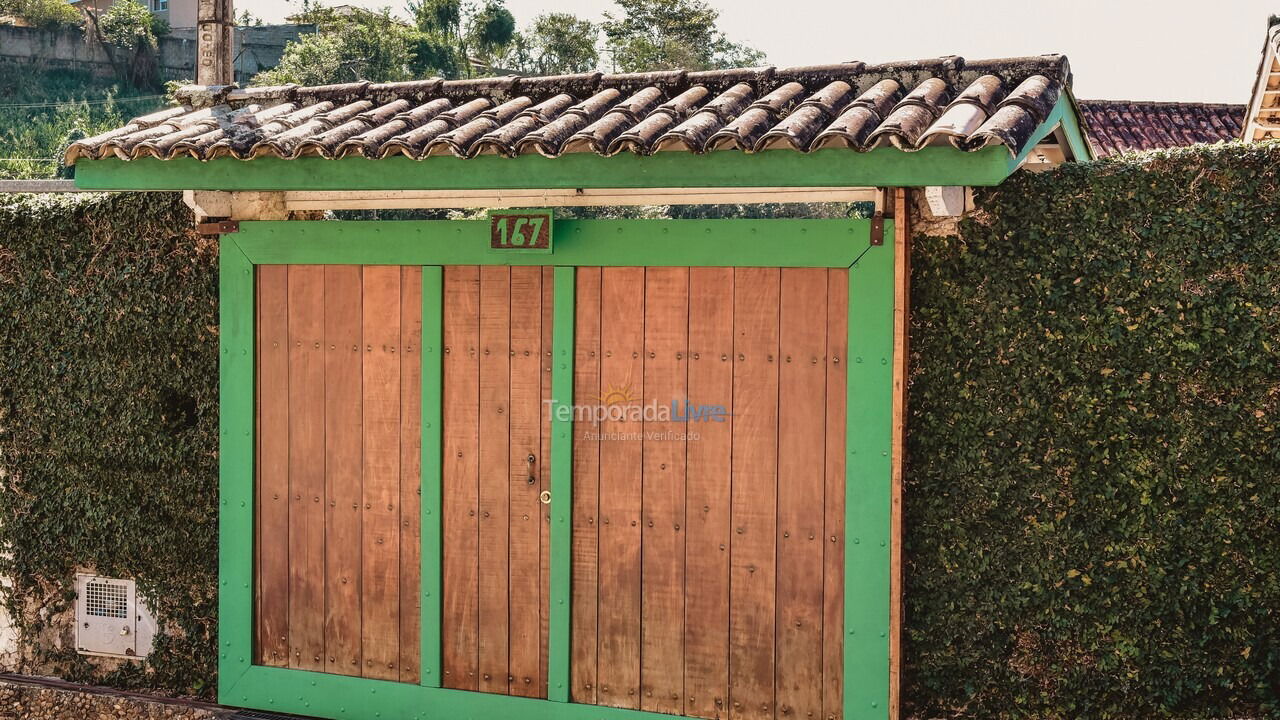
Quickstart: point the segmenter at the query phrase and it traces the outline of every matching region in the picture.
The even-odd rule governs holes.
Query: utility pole
[[[234,82],[233,56],[234,52],[234,19],[233,0],[199,0],[198,6],[197,59],[197,73],[196,82],[200,85],[226,85]]]

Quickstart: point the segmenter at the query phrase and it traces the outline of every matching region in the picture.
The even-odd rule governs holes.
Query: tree
[[[491,67],[499,64],[512,44],[515,34],[516,25],[514,16],[505,6],[502,0],[489,0],[482,8],[470,16],[467,26],[466,37],[467,43],[464,49],[469,49],[480,64]]]
[[[0,15],[11,15],[22,19],[37,29],[53,30],[74,27],[82,22],[83,18],[78,10],[63,0],[0,0]]]
[[[695,69],[711,69],[760,65],[766,60],[764,54],[748,46],[732,42],[715,26],[720,13],[701,0],[616,0],[624,12],[620,17],[606,12],[603,25],[607,48],[615,70],[625,72],[678,68]]]
[[[122,0],[114,3],[100,16],[95,9],[85,6],[84,11],[95,36],[120,76],[135,87],[157,87],[159,83],[157,52],[156,24],[152,14],[138,0]]]
[[[287,45],[276,68],[257,74],[252,81],[256,85],[273,85],[291,83],[310,85],[363,81],[386,82],[407,80],[413,77],[417,33],[412,27],[393,17],[387,9],[376,12],[355,8],[344,14],[326,8],[305,9],[305,21],[317,25],[317,33],[303,36]]]
[[[446,78],[469,77],[475,75],[475,67],[489,68],[501,65],[514,45],[516,20],[501,0],[488,0],[481,6],[464,4],[458,0],[410,0],[406,6],[413,18],[419,33],[415,67],[419,74],[437,74]]]
[[[597,48],[599,36],[599,28],[596,24],[567,13],[546,13],[538,16],[530,26],[516,35],[512,63],[513,68],[522,74],[537,75],[586,72],[597,68],[599,63],[599,52]]]
[[[246,27],[252,26],[257,27],[263,26],[264,22],[261,17],[255,15],[246,9],[240,11],[236,17],[236,25]]]

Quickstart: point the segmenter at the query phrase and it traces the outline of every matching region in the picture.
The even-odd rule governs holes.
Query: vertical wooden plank
[[[573,516],[571,699],[575,703],[593,704],[597,703],[597,622],[598,530],[600,463],[599,421],[593,415],[575,418],[572,482],[574,486]],[[576,276],[574,405],[589,408],[600,402],[601,272],[600,268],[577,268]]]
[[[289,589],[290,667],[308,670],[323,670],[325,666],[324,645],[324,535],[325,528],[324,375],[323,331],[324,279],[322,266],[295,265],[288,268],[289,392],[289,472],[291,500],[289,534]]]
[[[543,507],[539,500],[541,435],[539,418],[544,414],[541,405],[542,368],[545,364],[541,354],[542,328],[542,270],[537,267],[517,267],[510,270],[510,340],[509,531],[510,661],[508,692],[513,695],[537,697],[543,694],[536,681],[540,674],[542,625],[541,618],[541,543]]]
[[[551,491],[554,497],[551,503],[550,558],[547,670],[548,700],[566,704],[569,699],[570,669],[570,622],[573,486],[572,481],[573,417],[563,409],[571,407],[573,395],[573,374],[575,286],[573,267],[556,267],[554,280],[552,403],[555,413],[550,429],[551,445]]]
[[[510,384],[510,269],[502,266],[485,266],[480,268],[480,347],[479,445],[480,457],[479,492],[479,688],[482,692],[507,693],[509,625],[509,510],[508,455]]]
[[[553,386],[552,364],[554,320],[554,278],[555,268],[548,266],[542,268],[542,281],[541,394],[542,402],[539,422],[540,430],[540,452],[538,466],[539,492],[552,490],[551,460],[552,451],[551,432],[552,420],[550,412]],[[551,508],[549,504],[540,506],[540,609],[539,674],[535,682],[545,698],[548,691],[549,655],[550,589],[551,561],[550,548]]]
[[[443,685],[448,688],[476,690],[478,686],[478,520],[477,516],[479,471],[479,269],[474,266],[452,266],[443,268],[443,337],[444,349],[442,395],[443,435],[442,507],[443,517],[443,573],[442,649]]]
[[[778,439],[778,489],[776,647],[776,705],[779,716],[817,719],[822,714],[822,638],[823,604],[823,543],[825,447],[825,378],[827,271],[821,268],[785,268],[781,270],[780,317]]]
[[[399,677],[399,639],[400,445],[400,315],[401,301],[400,270],[399,266],[365,266],[363,272],[364,295],[363,318],[364,363],[363,370],[363,419],[364,465],[362,535],[362,584],[361,625],[364,677],[393,680]]]
[[[848,269],[828,269],[826,393],[826,418],[823,607],[823,713],[826,720],[843,720],[844,564],[845,529],[844,524],[845,483],[846,385],[848,294]]]
[[[673,405],[682,406],[687,398],[687,359],[689,307],[689,268],[648,268],[645,272],[643,402],[654,402],[674,411],[669,421],[644,421],[642,500],[643,513],[642,540],[641,709],[678,715],[684,708],[683,650],[685,571],[685,433],[690,427],[678,421]]]
[[[734,316],[733,466],[730,620],[730,718],[751,720],[774,717],[775,561],[776,498],[777,482],[779,270],[775,268],[739,268],[735,270]]]
[[[327,501],[325,544],[325,600],[326,672],[359,676],[362,667],[361,554],[363,487],[363,377],[362,284],[361,267],[353,265],[324,265],[324,325],[325,481]]]
[[[257,269],[257,328],[258,400],[257,525],[258,529],[256,595],[258,601],[255,644],[257,664],[281,667],[289,666],[288,629],[289,601],[289,545],[280,539],[289,537],[289,415],[288,268],[282,265],[263,265]]]
[[[697,422],[688,429],[698,436],[687,441],[686,509],[688,533],[685,550],[687,575],[692,581],[686,583],[685,660],[684,664],[686,696],[683,715],[713,719],[727,716],[729,640],[729,591],[730,501],[733,416]],[[695,404],[723,406],[727,413],[732,404],[733,382],[733,326],[734,272],[732,268],[690,268],[688,398]]]
[[[440,687],[442,683],[442,665],[443,539],[442,509],[443,505],[442,478],[443,462],[442,431],[442,393],[444,346],[443,339],[443,267],[428,266],[421,269],[422,287],[421,309],[422,329],[421,401],[422,407],[420,522],[421,526],[420,567],[422,612],[420,616],[420,684],[430,687]]]
[[[406,266],[401,269],[400,354],[401,396],[400,448],[401,452],[400,500],[400,543],[399,574],[400,580],[399,653],[400,681],[414,683],[420,682],[420,623],[422,604],[420,572],[421,532],[421,488],[422,430],[423,273],[421,267]]]
[[[600,497],[599,642],[599,705],[638,709],[640,673],[640,548],[641,480],[642,444],[639,436],[643,424],[625,418],[626,411],[638,407],[643,396],[643,368],[644,268],[605,268],[602,272],[602,338],[601,403],[612,415],[602,423]]]
[[[900,713],[902,603],[902,494],[905,464],[907,381],[909,375],[910,289],[911,234],[909,188],[895,188],[894,193],[894,309],[892,429],[890,547],[889,678],[889,719],[897,720]]]

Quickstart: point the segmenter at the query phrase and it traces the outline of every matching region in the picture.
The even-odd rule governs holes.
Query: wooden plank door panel
[[[610,418],[601,423],[599,499],[599,598],[598,629],[599,705],[639,709],[641,596],[641,469],[643,446],[639,437],[642,423]],[[634,398],[643,397],[643,370],[644,268],[606,268],[602,270],[601,295],[602,338],[601,393],[599,404],[629,406]]]
[[[260,267],[257,278],[257,401],[258,425],[257,448],[256,589],[256,663],[284,668],[290,666],[289,633],[289,514],[290,504],[289,477],[289,408],[288,267],[276,265]]]
[[[727,711],[730,589],[729,585],[730,503],[733,416],[729,415],[721,422],[707,422],[696,425],[697,439],[687,442],[687,534],[685,551],[687,578],[685,604],[685,715],[706,718],[724,717]],[[688,396],[693,403],[731,406],[733,386],[733,353],[734,271],[730,268],[690,268]]]
[[[823,514],[816,510],[823,507],[824,492],[826,372],[824,360],[826,348],[827,270],[820,268],[787,268],[781,270],[779,323],[778,490],[777,502],[776,699],[777,712],[788,717],[819,718],[822,712],[822,662],[823,584],[817,581],[823,574]]]
[[[509,469],[510,655],[508,693],[515,695],[535,697],[544,694],[535,683],[541,672],[541,547],[542,505],[539,500],[540,487],[541,417],[544,411],[541,405],[542,273],[536,266],[510,269],[510,406]]]
[[[587,417],[575,419],[573,451],[573,501],[571,643],[571,701],[594,705],[597,701],[598,645],[597,622],[598,605],[599,537],[598,517],[600,509],[599,496],[601,465],[599,433],[600,423],[593,414]],[[587,408],[598,402],[601,392],[601,268],[580,268],[576,273],[574,405]]]
[[[325,483],[327,499],[325,557],[326,602],[325,606],[326,672],[360,676],[363,668],[361,614],[363,487],[364,468],[363,381],[364,343],[362,309],[363,288],[362,271],[359,266],[326,266],[324,270],[325,294],[324,312],[325,334]]]
[[[776,497],[777,485],[779,270],[774,268],[740,268],[735,270],[734,325],[733,455],[731,568],[729,677],[731,704],[729,718],[754,720],[774,717],[775,566]]]
[[[256,660],[261,664],[409,682],[418,678],[418,511],[421,374],[401,348],[418,344],[421,331],[421,309],[402,317],[401,308],[421,308],[421,270],[416,268],[333,265],[259,266],[258,270],[257,421],[258,431],[256,561]],[[411,553],[403,546],[405,536],[415,545]]]
[[[764,719],[841,717],[843,612],[844,365],[847,271],[819,268],[582,268],[577,271],[575,404],[595,409],[575,417],[571,673],[572,701],[694,717]],[[717,406],[724,411],[714,419],[701,414]],[[645,412],[643,422],[618,411]]]
[[[542,402],[549,391],[548,358],[549,348],[549,274],[536,267],[444,267],[443,329],[445,345],[443,408],[444,438],[443,658],[445,687],[531,697],[546,697],[546,603],[549,563],[544,547],[546,512],[538,496],[550,479],[545,475],[550,417]]]
[[[324,611],[325,589],[324,546],[325,523],[324,366],[323,339],[324,267],[299,265],[288,268],[289,397],[289,481],[291,502],[289,518],[289,589],[290,667],[321,672],[325,667]],[[276,390],[262,386],[264,392]]]
[[[365,266],[363,274],[363,332],[364,336],[363,389],[363,476],[361,594],[361,632],[364,657],[362,676],[395,681],[399,676],[399,582],[400,388],[400,268],[391,266]]]
[[[442,557],[442,643],[443,685],[448,688],[478,690],[478,546],[479,438],[479,346],[480,288],[479,267],[468,266],[443,268],[442,334],[444,347],[442,394],[443,433],[442,482],[443,552]]]
[[[684,708],[683,648],[685,592],[685,432],[687,425],[671,417],[666,422],[644,420],[642,494],[643,521],[641,528],[642,561],[641,658],[641,709],[676,715]],[[645,272],[643,387],[641,399],[669,409],[687,399],[687,358],[689,302],[689,268],[648,268]]]

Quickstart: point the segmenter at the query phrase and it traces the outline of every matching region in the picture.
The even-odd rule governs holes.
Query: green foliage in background
[[[24,20],[33,27],[44,30],[53,30],[79,27],[84,19],[81,12],[64,0],[0,0],[0,15],[9,15]]]
[[[764,54],[748,46],[732,42],[718,28],[719,12],[702,0],[615,0],[622,12],[619,16],[606,11],[603,29],[607,39],[606,46],[616,72],[638,72],[659,69],[682,69],[701,70],[762,65],[765,60]]]
[[[130,119],[165,106],[164,98],[145,90],[141,91],[119,82],[94,77],[87,71],[64,69],[44,69],[27,64],[0,62],[0,179],[50,178],[66,173],[60,164],[63,151],[71,142],[121,126]]]
[[[918,238],[913,257],[912,359],[905,520],[905,702],[914,717],[1043,718],[1280,718],[1280,253],[1280,143],[1211,146],[1017,175],[998,188],[979,192],[980,217],[963,223],[959,238]]]
[[[0,196],[0,467],[0,574],[13,579],[14,589],[4,597],[25,641],[36,649],[23,671],[123,687],[154,687],[185,694],[211,694],[216,671],[217,301],[215,242],[194,236],[192,216],[174,193],[101,196]],[[122,663],[118,670],[104,671],[75,653],[70,623],[62,616],[60,643],[54,644],[49,619],[74,607],[73,575],[79,567],[114,576],[135,577],[165,629],[147,663]]]
[[[701,0],[622,0],[620,14],[608,14],[603,26],[565,12],[542,13],[522,26],[502,0],[467,2],[460,0],[410,0],[405,5],[412,22],[403,22],[385,10],[375,12],[347,6],[340,10],[304,0],[298,21],[316,24],[317,32],[289,44],[278,67],[258,74],[252,82],[257,85],[335,83],[361,81],[383,82],[436,76],[451,79],[510,74],[529,76],[587,72],[600,67],[602,49],[610,57],[613,71],[634,71],[673,68],[705,69],[763,64],[764,54],[728,40],[716,25],[720,14]]]

